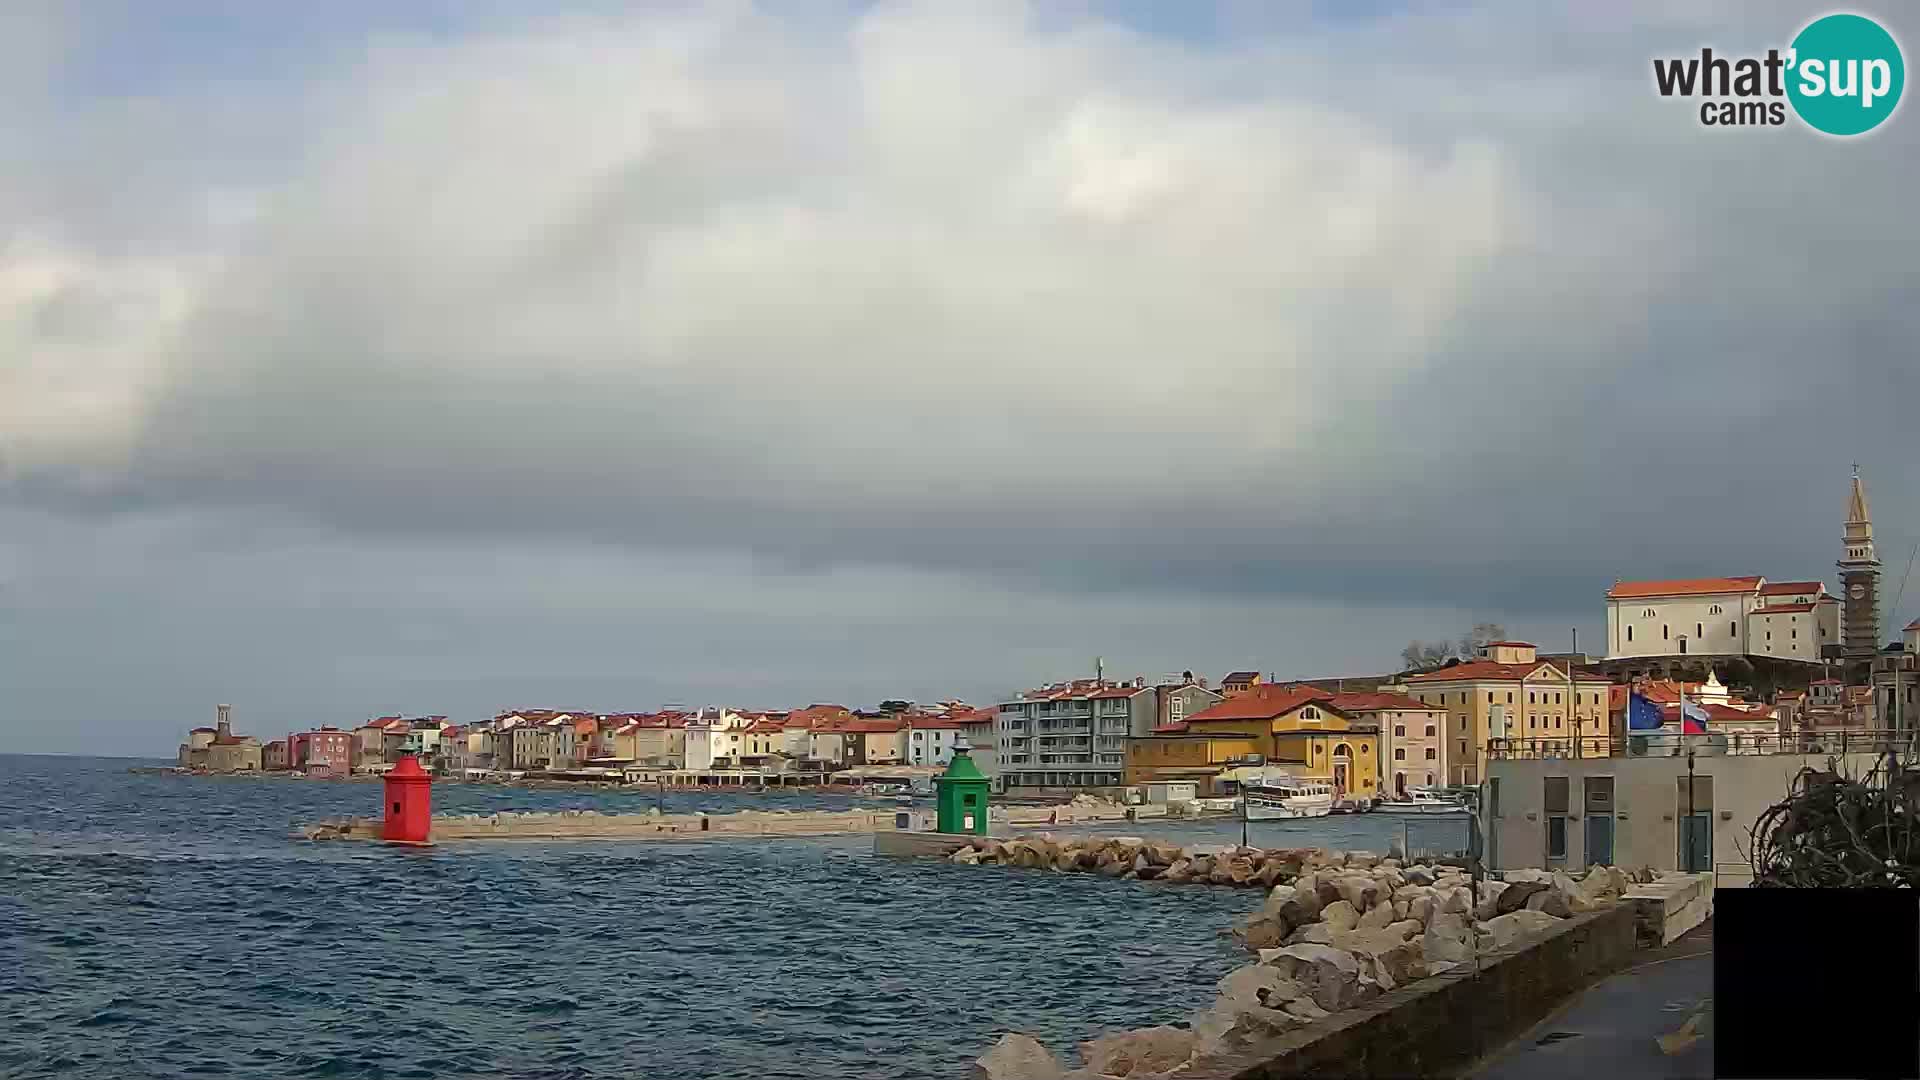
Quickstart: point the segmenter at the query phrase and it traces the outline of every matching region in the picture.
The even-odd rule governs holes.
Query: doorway
[[[1584,861],[1587,866],[1611,865],[1614,861],[1614,777],[1589,776],[1584,779]]]
[[[1712,809],[1713,803],[1712,776],[1695,774],[1677,777],[1677,863],[1682,872],[1703,873],[1712,870],[1713,852]]]

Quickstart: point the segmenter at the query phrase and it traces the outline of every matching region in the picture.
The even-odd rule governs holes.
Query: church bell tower
[[[1854,467],[1844,532],[1844,557],[1837,562],[1843,591],[1842,642],[1848,658],[1873,657],[1879,646],[1878,586],[1881,565],[1876,553],[1868,505],[1857,463]]]

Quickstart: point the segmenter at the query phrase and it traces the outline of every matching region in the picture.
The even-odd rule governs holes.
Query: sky
[[[477,719],[514,706],[633,711],[673,703],[768,707],[997,696],[1062,677],[1256,669],[1302,678],[1390,671],[1403,645],[1493,621],[1549,650],[1598,643],[1613,579],[1734,574],[1833,580],[1851,462],[1866,476],[1891,598],[1920,530],[1907,464],[1920,389],[1913,106],[1863,139],[1827,139],[1800,127],[1713,130],[1652,90],[1651,58],[1781,47],[1821,7],[1767,2],[1455,3],[460,3],[285,5],[24,0],[0,10],[0,752],[165,754],[220,701],[261,736],[392,712]]]

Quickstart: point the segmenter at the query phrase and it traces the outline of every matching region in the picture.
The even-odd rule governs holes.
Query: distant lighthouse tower
[[[1853,472],[1844,531],[1844,557],[1837,562],[1843,591],[1842,642],[1847,658],[1871,658],[1878,651],[1880,630],[1878,604],[1878,588],[1881,564],[1876,552],[1868,502],[1856,462]]]

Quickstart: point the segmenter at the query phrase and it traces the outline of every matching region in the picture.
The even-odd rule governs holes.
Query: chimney
[[[227,704],[218,704],[216,708],[217,722],[216,726],[219,737],[231,736],[230,728],[231,706]]]

